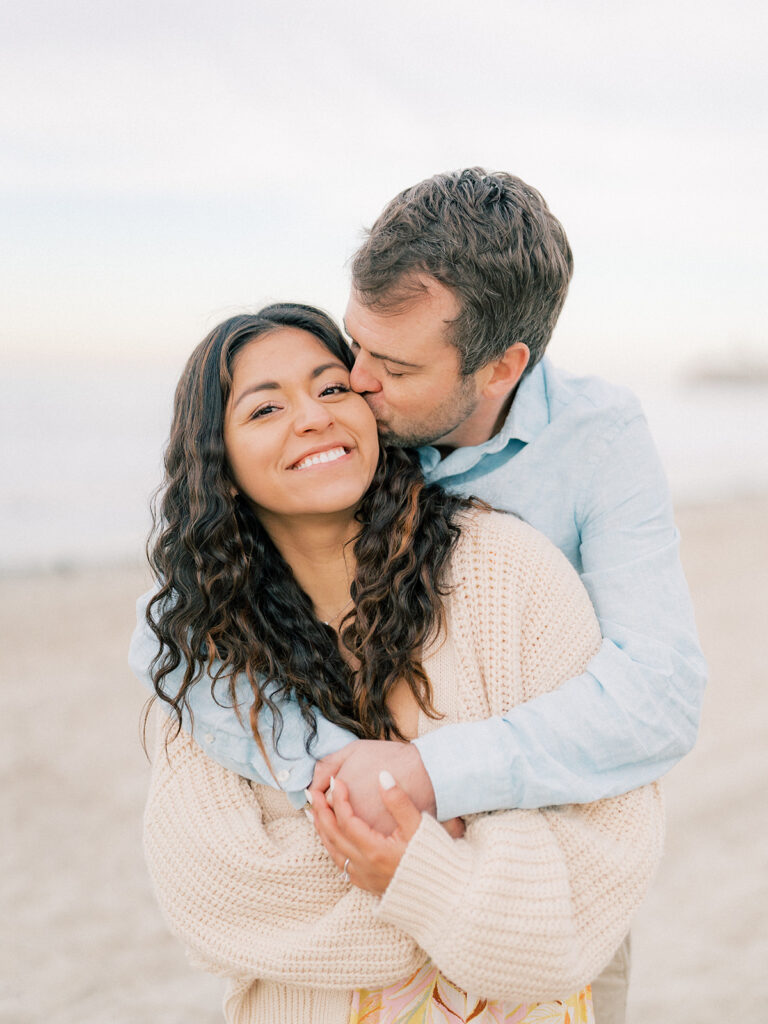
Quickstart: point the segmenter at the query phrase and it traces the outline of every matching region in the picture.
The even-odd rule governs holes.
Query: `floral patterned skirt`
[[[403,982],[378,990],[359,990],[354,993],[349,1024],[488,1024],[594,1024],[590,986],[570,998],[544,1003],[512,1004],[479,998],[458,988],[445,978],[432,963],[428,963]]]

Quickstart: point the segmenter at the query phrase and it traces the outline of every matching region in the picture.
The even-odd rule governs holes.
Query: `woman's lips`
[[[349,449],[341,445],[336,447],[331,448],[318,452],[311,453],[289,468],[293,470],[301,470],[309,468],[316,465],[333,462],[337,461],[349,453]]]

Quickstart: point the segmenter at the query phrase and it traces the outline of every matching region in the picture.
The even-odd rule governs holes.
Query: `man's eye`
[[[406,374],[402,372],[394,372],[384,365],[384,369],[387,376],[393,378],[400,378],[405,376]]]

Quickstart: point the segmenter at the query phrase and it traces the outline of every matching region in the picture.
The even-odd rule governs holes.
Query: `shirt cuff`
[[[481,721],[447,725],[432,731],[414,740],[434,789],[436,802],[436,817],[441,821],[466,814],[519,807],[522,793],[509,757],[509,727],[499,716]]]

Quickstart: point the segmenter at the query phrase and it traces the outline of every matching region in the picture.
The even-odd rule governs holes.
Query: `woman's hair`
[[[286,327],[309,331],[350,369],[355,359],[334,322],[321,311],[304,305],[276,304],[253,315],[238,315],[217,326],[192,353],[176,390],[171,433],[165,456],[165,478],[154,505],[148,557],[159,587],[147,610],[147,620],[161,647],[151,666],[156,694],[172,708],[180,724],[191,686],[207,671],[214,681],[228,680],[230,701],[235,704],[235,676],[245,675],[254,693],[249,725],[263,750],[257,727],[259,712],[266,705],[273,714],[275,743],[281,731],[280,700],[293,695],[308,726],[307,747],[316,734],[315,708],[327,719],[364,738],[402,738],[386,701],[397,681],[405,679],[424,713],[436,718],[429,683],[420,661],[422,649],[438,632],[442,619],[441,576],[459,532],[456,514],[474,503],[424,483],[416,453],[398,448],[382,448],[374,478],[355,515],[361,527],[353,543],[357,569],[350,588],[355,607],[343,619],[339,634],[349,659],[341,657],[336,633],[316,617],[311,601],[262,526],[246,498],[236,492],[226,459],[223,430],[235,356],[249,342]],[[164,677],[184,664],[183,680],[176,693],[164,691]]]

